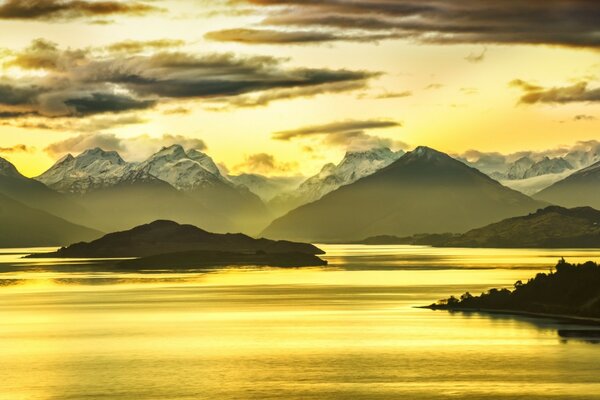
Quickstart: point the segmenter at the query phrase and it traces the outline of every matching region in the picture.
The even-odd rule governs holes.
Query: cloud
[[[428,84],[425,88],[427,90],[436,90],[440,89],[444,87],[444,85],[439,83],[430,83],[432,84]]]
[[[368,134],[364,131],[368,130],[392,128],[403,126],[400,122],[389,120],[347,120],[343,121],[338,121],[326,124],[303,127],[297,129],[277,132],[272,134],[273,139],[287,141],[295,139],[312,138],[316,138],[323,145],[328,146],[343,147],[350,150],[363,150],[378,147],[407,148],[406,144],[400,141]],[[305,152],[307,148],[313,149],[309,146],[304,146]]]
[[[135,114],[129,114],[110,117],[105,116],[80,119],[67,119],[61,118],[45,119],[37,117],[8,119],[1,121],[0,125],[5,126],[9,126],[23,129],[50,130],[66,132],[99,132],[111,129],[119,126],[132,125],[145,123],[148,121]]]
[[[44,149],[48,154],[54,157],[59,157],[69,153],[80,153],[91,148],[99,147],[107,151],[115,151],[120,152],[123,157],[129,160],[142,160],[148,157],[163,147],[175,144],[179,144],[187,149],[206,150],[206,143],[201,139],[179,135],[166,134],[159,137],[147,135],[141,135],[132,137],[124,138],[112,133],[85,133],[51,144]]]
[[[510,82],[509,85],[521,89],[524,93],[518,102],[525,104],[548,103],[556,103],[560,104],[576,102],[596,102],[600,101],[600,87],[589,89],[589,82],[583,81],[574,84],[570,86],[546,88],[526,82],[519,79]]]
[[[467,56],[465,58],[466,61],[472,63],[479,63],[483,61],[484,61],[487,52],[487,48],[484,48],[479,54],[473,53],[471,53]]]
[[[334,93],[364,88],[369,80],[380,75],[376,72],[353,70],[335,70],[323,68],[287,68],[284,64],[286,60],[265,56],[236,56],[230,53],[197,55],[192,53],[160,51],[150,55],[119,53],[97,54],[90,50],[62,50],[56,44],[42,40],[37,40],[21,52],[12,52],[5,62],[5,67],[17,67],[25,72],[42,70],[43,74],[36,73],[20,78],[0,77],[0,115],[9,117],[34,115],[46,117],[82,117],[98,114],[150,109],[159,104],[182,99],[202,100],[208,103],[225,104],[229,107],[247,107],[265,105],[272,101],[300,97],[311,97],[326,93]]]
[[[598,119],[596,117],[591,115],[579,114],[580,115],[576,115],[573,119],[575,121],[590,121]]]
[[[235,28],[208,32],[204,37],[208,40],[224,42],[232,42],[248,44],[304,44],[345,41],[346,42],[375,42],[390,38],[389,34],[358,34],[338,33],[318,31],[284,31],[269,29]]]
[[[372,94],[363,93],[356,96],[360,99],[387,99],[400,98],[409,97],[413,95],[413,91],[409,91],[393,92],[384,91],[380,93]]]
[[[24,144],[19,144],[9,147],[0,147],[0,153],[8,154],[13,153],[28,153],[33,151],[34,149]]]
[[[276,160],[274,155],[266,153],[257,153],[246,156],[244,162],[234,166],[233,170],[237,173],[242,172],[247,172],[249,171],[253,173],[268,174],[286,172],[288,172],[298,167],[297,163],[291,162],[280,162]]]
[[[278,36],[278,42],[284,44],[286,38],[292,43],[298,40],[297,35],[284,35],[288,30],[301,28],[306,38],[311,33],[324,41],[338,41],[340,36],[346,34],[349,40],[353,40],[361,34],[374,34],[392,39],[403,37],[422,43],[518,44],[549,45],[592,48],[600,48],[600,38],[597,30],[600,14],[596,0],[552,0],[528,2],[497,0],[486,1],[470,0],[324,0],[320,1],[292,0],[233,0],[229,3],[246,7],[250,5],[263,10],[265,17],[260,24],[270,31],[276,28],[283,34]],[[251,37],[255,34],[250,30],[241,36]],[[275,37],[276,33],[270,32],[269,37]]]
[[[271,136],[277,140],[289,140],[295,138],[318,135],[336,134],[343,133],[350,133],[364,130],[389,128],[402,126],[402,124],[398,122],[390,120],[347,120],[343,121],[338,121],[321,125],[308,126],[292,130],[276,132]]]
[[[69,20],[87,17],[104,17],[118,15],[137,16],[141,16],[157,12],[164,11],[159,8],[140,1],[97,1],[75,0],[6,0],[0,6],[0,19],[13,20]]]
[[[124,52],[129,54],[138,53],[146,50],[167,49],[179,47],[184,45],[186,41],[174,39],[156,39],[158,40],[142,41],[128,40],[114,43],[106,47],[108,51],[117,53]]]

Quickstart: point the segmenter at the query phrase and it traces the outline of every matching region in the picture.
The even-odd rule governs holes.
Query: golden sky
[[[119,150],[126,159],[141,159],[165,144],[176,142],[203,150],[234,172],[255,171],[271,175],[314,174],[325,162],[338,161],[346,150],[385,144],[400,149],[424,144],[453,154],[473,150],[508,153],[524,150],[544,150],[600,138],[600,11],[594,1],[473,1],[359,0],[310,2],[289,0],[140,1],[0,0],[0,155],[14,162],[25,175],[36,176],[67,152],[77,153],[93,145]]]

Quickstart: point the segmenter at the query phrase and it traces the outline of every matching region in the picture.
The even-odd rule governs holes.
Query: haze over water
[[[330,266],[323,269],[224,269],[207,273],[136,273],[92,272],[83,268],[19,260],[21,250],[0,250],[0,370],[3,376],[0,399],[349,399],[514,399],[600,399],[600,345],[589,341],[560,338],[557,329],[591,329],[569,323],[532,318],[439,312],[413,308],[468,291],[477,294],[492,287],[510,287],[517,279],[525,280],[541,271],[546,272],[563,255],[569,262],[600,261],[599,250],[542,250],[436,249],[412,246],[367,246],[325,245]]]

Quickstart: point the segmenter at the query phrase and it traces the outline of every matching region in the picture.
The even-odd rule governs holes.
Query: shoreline
[[[434,311],[448,311],[471,312],[477,312],[487,314],[492,314],[507,315],[548,319],[554,319],[560,321],[565,321],[581,323],[591,325],[596,325],[600,326],[600,318],[579,316],[562,314],[557,314],[536,312],[519,310],[501,309],[471,308],[450,307],[430,305],[428,306],[417,306],[413,308],[428,309]]]

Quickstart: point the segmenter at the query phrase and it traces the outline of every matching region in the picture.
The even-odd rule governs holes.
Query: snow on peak
[[[383,168],[391,164],[405,153],[401,151],[395,153],[388,148],[382,147],[363,151],[348,151],[338,165],[330,163],[325,165],[319,173],[307,179],[296,189],[291,193],[277,197],[277,203],[286,203],[293,207],[302,204],[314,201],[335,190],[342,186],[350,184]]]
[[[105,151],[99,148],[94,148],[85,151],[76,157],[69,154],[57,161],[50,169],[39,176],[35,178],[50,187],[63,192],[79,193],[83,193],[93,189],[110,186],[116,182],[123,173],[124,170],[128,168],[129,164],[125,162],[117,152],[113,151]]]
[[[190,150],[187,154],[181,145],[174,145],[162,149],[147,160],[138,165],[137,169],[143,170],[156,177],[170,184],[176,188],[183,191],[194,190],[203,187],[224,184],[234,185],[221,176],[215,163],[208,155],[195,150]]]
[[[197,162],[206,169],[210,172],[217,176],[221,175],[219,169],[211,157],[206,154],[194,149],[187,151],[188,157],[193,160]]]

